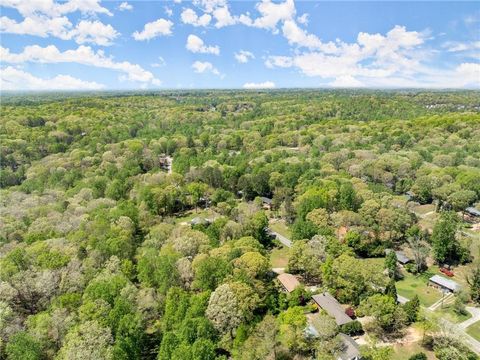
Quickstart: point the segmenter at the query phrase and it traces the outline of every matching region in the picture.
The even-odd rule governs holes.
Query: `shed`
[[[401,251],[395,251],[396,257],[397,257],[397,261],[401,264],[404,265],[412,261],[412,260]]]
[[[465,209],[465,212],[469,215],[475,217],[480,217],[480,210],[474,207],[469,207]]]
[[[338,354],[337,359],[340,360],[359,360],[361,357],[360,352],[360,348],[359,346],[353,338],[345,334],[341,333],[339,335],[342,341],[343,346],[342,349],[341,353]]]
[[[293,275],[288,273],[283,273],[279,275],[278,274],[277,278],[285,290],[289,293],[293,291],[299,286],[301,285],[297,278]]]
[[[408,302],[411,301],[407,298],[397,294],[397,303],[403,305]]]
[[[345,313],[345,311],[338,301],[332,296],[327,292],[326,292],[312,296],[312,298],[318,306],[327,312],[327,314],[334,318],[338,326],[354,321]]]
[[[263,208],[268,210],[271,209],[272,205],[272,199],[267,197],[262,197],[260,198],[262,203]]]
[[[196,217],[192,219],[191,219],[189,223],[193,226],[196,225],[205,225],[209,224],[209,220],[206,219],[201,217]]]
[[[453,293],[454,292],[459,292],[461,289],[461,285],[454,281],[450,279],[448,279],[438,275],[433,275],[429,280],[430,284],[435,287],[440,288],[441,290]]]

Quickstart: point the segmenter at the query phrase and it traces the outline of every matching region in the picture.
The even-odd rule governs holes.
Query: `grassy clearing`
[[[453,308],[452,304],[448,304],[441,308],[440,308],[435,311],[438,312],[442,318],[444,318],[454,323],[460,323],[467,320],[471,318],[471,314],[467,312],[467,315],[460,315],[456,313],[453,309]]]
[[[269,227],[274,231],[284,236],[289,239],[291,239],[291,232],[289,228],[286,225],[284,221],[276,221],[271,223],[270,223]]]
[[[434,288],[427,285],[430,277],[434,275],[434,272],[428,271],[420,275],[415,275],[405,272],[404,273],[404,278],[396,283],[398,294],[407,298],[412,299],[416,295],[418,295],[421,304],[427,307],[431,306],[433,304],[440,299],[442,295],[440,291]]]
[[[417,213],[416,214],[421,216],[431,212],[434,211],[435,211],[435,206],[431,204],[427,204],[423,205],[419,205],[412,208],[413,212]]]
[[[192,210],[187,211],[183,213],[175,218],[176,223],[188,222],[194,218],[196,217],[207,218],[214,218],[218,216],[216,212],[211,209],[206,209],[204,210],[198,209],[198,211]]]
[[[272,249],[270,253],[270,260],[272,268],[283,268],[287,266],[288,265],[289,253],[289,249],[286,247],[281,247]]]
[[[413,355],[421,352],[426,353],[429,360],[433,360],[437,359],[433,353],[433,352],[429,351],[425,349],[417,342],[413,343],[399,344],[394,344],[394,352],[392,356],[391,360],[407,360]]]

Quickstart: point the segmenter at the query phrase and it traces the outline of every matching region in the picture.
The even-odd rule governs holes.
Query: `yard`
[[[466,330],[468,334],[477,340],[480,341],[480,321],[477,322],[469,326]]]
[[[446,305],[442,308],[439,308],[435,311],[440,314],[441,317],[446,319],[454,323],[460,323],[467,320],[472,317],[471,316],[470,312],[466,315],[460,315],[455,312],[451,303]]]
[[[269,225],[269,228],[274,231],[284,236],[289,239],[291,239],[291,232],[283,220],[272,220]]]
[[[212,219],[216,218],[219,216],[216,212],[211,209],[207,209],[203,210],[202,209],[198,209],[198,211],[192,210],[187,211],[183,213],[175,218],[176,223],[180,224],[183,223],[187,223],[191,220],[196,217]]]
[[[273,248],[270,253],[270,260],[272,268],[285,268],[288,264],[289,252],[289,248],[282,246],[283,247]]]
[[[397,290],[398,294],[407,298],[412,299],[416,295],[418,295],[421,304],[427,307],[431,306],[433,304],[437,301],[441,299],[442,293],[438,290],[434,288],[427,285],[430,277],[435,273],[428,271],[420,275],[414,275],[404,271],[404,278],[396,283]]]
[[[427,354],[428,360],[433,360],[437,359],[433,353],[433,352],[427,350],[422,347],[417,341],[413,343],[399,344],[395,344],[393,348],[394,352],[390,360],[408,360],[412,356],[418,353],[422,352]]]

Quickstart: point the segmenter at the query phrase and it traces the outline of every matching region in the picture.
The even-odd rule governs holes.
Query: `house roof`
[[[411,261],[411,259],[402,252],[400,251],[395,251],[396,256],[399,263],[405,264]]]
[[[277,278],[284,287],[288,292],[292,292],[294,290],[299,286],[300,286],[300,283],[294,275],[286,273],[285,273],[278,275],[278,277]]]
[[[397,294],[397,301],[398,303],[403,305],[404,304],[408,302],[410,300],[407,298]]]
[[[469,207],[465,209],[466,212],[472,215],[476,216],[480,216],[480,210],[479,210],[474,207]]]
[[[326,292],[312,296],[312,298],[321,308],[327,312],[327,314],[334,318],[337,324],[338,325],[342,325],[351,322],[352,320],[345,312],[345,311],[338,301],[332,296],[327,292]]]
[[[353,338],[345,334],[341,333],[339,335],[342,341],[343,345],[343,349],[341,353],[339,354],[339,358],[343,360],[348,360],[355,359],[360,357],[360,350],[359,346]]]
[[[460,291],[461,287],[461,285],[454,281],[450,279],[448,279],[438,275],[434,275],[429,279],[430,281],[443,287],[455,292]]]
[[[200,217],[196,217],[192,219],[191,218],[190,223],[191,225],[195,225],[206,224],[209,222],[207,219]]]
[[[266,204],[272,204],[272,199],[267,197],[261,197],[262,202]]]

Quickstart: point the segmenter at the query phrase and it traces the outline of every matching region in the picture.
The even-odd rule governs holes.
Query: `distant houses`
[[[345,311],[338,301],[331,295],[327,291],[321,294],[313,295],[312,298],[317,305],[322,309],[330,316],[334,318],[338,326],[340,326],[353,321],[353,319],[345,313]]]
[[[287,293],[291,293],[293,291],[299,286],[301,285],[297,278],[294,275],[286,273],[281,273],[283,274],[278,275],[277,279]]]
[[[445,292],[454,293],[459,292],[461,289],[461,285],[454,281],[455,280],[448,279],[438,275],[433,275],[429,280],[429,285],[430,285],[439,289]]]

